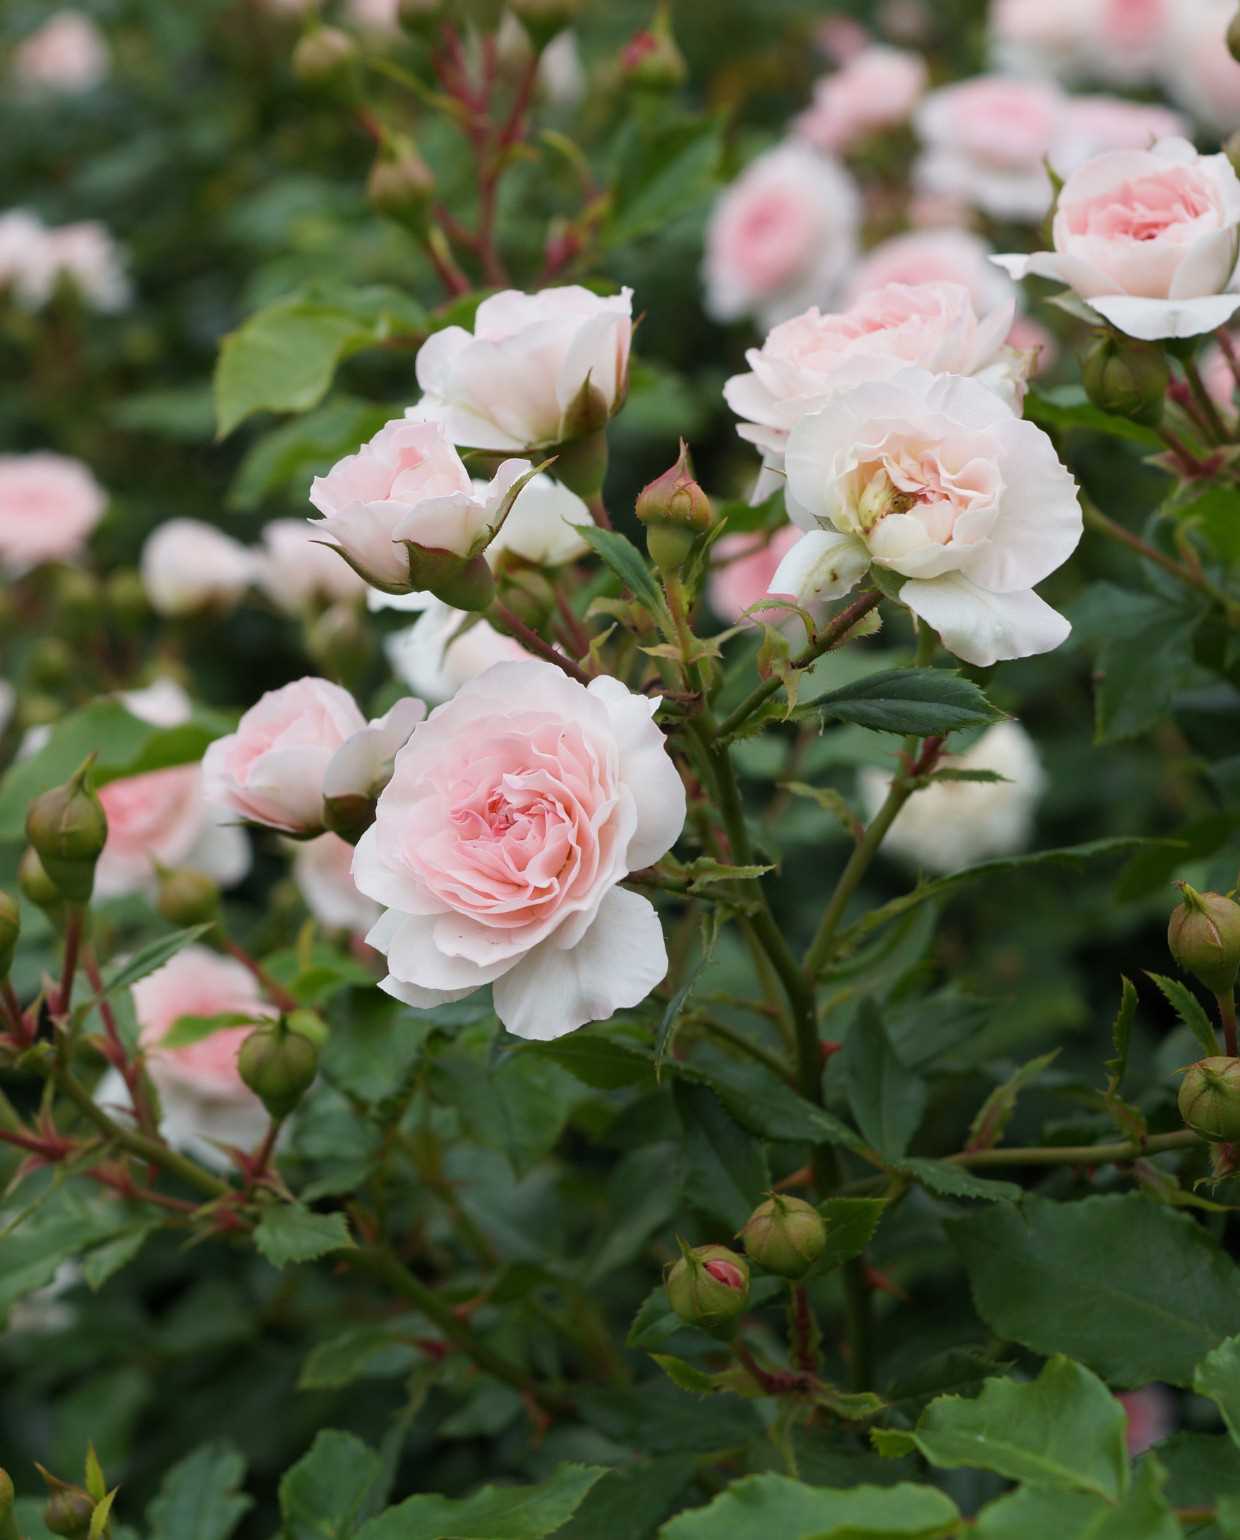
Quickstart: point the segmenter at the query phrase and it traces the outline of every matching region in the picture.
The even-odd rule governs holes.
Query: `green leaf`
[[[654,616],[666,615],[666,607],[662,593],[650,566],[635,545],[625,535],[588,525],[579,526],[579,532],[605,564]]]
[[[201,1041],[221,1030],[257,1025],[260,1018],[255,1013],[225,1012],[206,1016],[185,1015],[176,1018],[167,1032],[160,1040],[160,1046],[164,1048],[184,1047]]]
[[[1137,998],[1135,987],[1127,976],[1122,976],[1121,1001],[1112,1029],[1112,1039],[1116,1056],[1105,1064],[1109,1079],[1109,1090],[1111,1094],[1118,1094],[1127,1066],[1132,1025],[1135,1017]]]
[[[290,1263],[309,1261],[335,1250],[352,1245],[345,1216],[338,1212],[327,1214],[314,1213],[299,1203],[274,1204],[266,1208],[254,1232],[254,1242],[261,1253],[274,1267],[281,1268]]]
[[[367,1523],[358,1534],[358,1540],[541,1540],[570,1519],[595,1484],[607,1473],[603,1467],[568,1464],[560,1466],[546,1481],[533,1485],[501,1487],[487,1486],[460,1501],[432,1495],[414,1496]]]
[[[866,999],[848,1035],[840,1058],[851,1110],[865,1139],[883,1155],[894,1161],[903,1156],[924,1115],[928,1093],[925,1081],[898,1059],[887,1036],[879,1010],[873,1000]]]
[[[1020,1092],[1050,1066],[1059,1053],[1057,1049],[1023,1064],[989,1094],[971,1123],[967,1148],[973,1150],[994,1148],[1001,1140],[1015,1110]]]
[[[1205,1056],[1216,1056],[1220,1051],[1213,1026],[1196,996],[1187,986],[1177,980],[1147,970],[1147,976],[1157,987],[1173,1007],[1181,1025],[1188,1029],[1201,1047]]]
[[[1202,495],[1174,508],[1174,517],[1187,530],[1203,534],[1216,557],[1227,567],[1233,568],[1240,563],[1240,491],[1224,486],[1209,487]]]
[[[1058,1355],[1044,1367],[1037,1380],[1027,1384],[1000,1378],[988,1380],[975,1400],[946,1395],[931,1403],[912,1432],[873,1430],[872,1439],[881,1454],[898,1457],[915,1450],[939,1468],[981,1468],[1015,1481],[1089,1492],[1114,1502],[1128,1487],[1124,1408],[1098,1378],[1074,1361]]]
[[[1096,1197],[1066,1204],[1028,1196],[1019,1208],[1002,1206],[948,1221],[947,1231],[966,1265],[978,1313],[997,1335],[1043,1354],[1065,1353],[1085,1363],[1114,1386],[1133,1388],[1156,1380],[1187,1387],[1202,1356],[1231,1336],[1240,1317],[1240,1272],[1199,1223],[1187,1215],[1134,1194]]]
[[[1218,1406],[1233,1440],[1240,1446],[1240,1335],[1231,1337],[1207,1354],[1195,1372],[1192,1384],[1197,1394],[1214,1400]]]
[[[940,1196],[971,1199],[987,1202],[1015,1202],[1023,1196],[1024,1190],[1017,1184],[1006,1181],[979,1177],[963,1165],[955,1162],[925,1158],[906,1158],[899,1163],[899,1170],[911,1176],[922,1185]]]
[[[651,1358],[673,1383],[681,1389],[694,1394],[714,1394],[718,1389],[713,1378],[681,1359],[672,1355],[652,1353]]]
[[[417,1351],[410,1345],[394,1340],[393,1329],[376,1326],[359,1326],[350,1328],[311,1349],[303,1365],[298,1381],[298,1389],[334,1389],[361,1379],[393,1376],[406,1372],[417,1359]]]
[[[96,1247],[113,1241],[132,1226],[133,1219],[121,1204],[85,1201],[68,1187],[52,1192],[42,1205],[22,1220],[0,1211],[0,1254],[4,1259],[0,1271],[0,1321],[15,1303],[52,1282],[60,1266],[70,1259],[87,1262]]]
[[[825,1250],[814,1268],[815,1273],[832,1270],[862,1253],[872,1238],[887,1206],[886,1200],[879,1198],[831,1198],[819,1204],[817,1209],[826,1222],[827,1233]]]
[[[1086,1540],[1182,1540],[1182,1531],[1162,1495],[1157,1462],[1147,1461],[1138,1467],[1131,1490],[1118,1505],[1096,1496],[1042,1487],[1025,1487],[987,1506],[969,1532],[970,1540]]]
[[[889,669],[862,678],[815,698],[814,707],[828,717],[884,732],[930,736],[992,723],[1002,716],[975,684],[951,670],[934,668]]]
[[[1145,445],[1155,450],[1161,447],[1161,441],[1153,429],[1103,411],[1090,403],[1082,386],[1073,384],[1054,387],[1043,392],[1032,388],[1025,397],[1024,417],[1046,428],[1082,430],[1128,440]]]
[[[142,947],[128,959],[105,972],[103,993],[82,1007],[83,1014],[95,1005],[98,999],[109,997],[129,987],[156,970],[187,946],[195,942],[213,927],[209,924],[201,924],[164,935]]]
[[[591,1489],[570,1521],[554,1532],[553,1540],[633,1540],[634,1536],[649,1536],[677,1504],[677,1500],[697,1475],[697,1461],[691,1457],[679,1455],[634,1462],[608,1472]]]
[[[284,1531],[283,1540],[346,1540],[355,1534],[365,1515],[367,1497],[380,1472],[379,1456],[353,1435],[335,1430],[320,1431],[309,1451],[283,1476],[278,1491]]]
[[[659,1540],[927,1540],[952,1533],[959,1520],[959,1512],[948,1496],[932,1487],[903,1483],[888,1487],[857,1486],[844,1490],[810,1486],[778,1474],[748,1476],[732,1483],[707,1505],[676,1516],[659,1531]]]
[[[715,187],[723,144],[721,118],[686,117],[647,128],[638,118],[630,119],[631,128],[616,170],[610,214],[603,233],[608,245],[620,245],[656,232],[678,217],[683,217],[703,202]]]
[[[1216,1511],[1216,1522],[1225,1540],[1240,1540],[1240,1497],[1232,1496],[1224,1496],[1219,1498]]]
[[[673,1094],[684,1128],[685,1202],[734,1233],[739,1230],[771,1184],[769,1170],[761,1145],[727,1113],[712,1089],[678,1080]]]
[[[390,419],[391,409],[370,402],[342,396],[324,403],[320,408],[278,426],[255,441],[247,451],[229,491],[228,506],[243,512],[253,512],[276,493],[297,494],[303,503],[312,478],[326,473],[336,462],[372,437]]]
[[[148,1540],[228,1540],[254,1500],[238,1491],[245,1473],[246,1460],[237,1448],[225,1439],[203,1445],[168,1471],[146,1513]]]
[[[721,924],[721,913],[717,908],[703,919],[700,951],[694,965],[666,1006],[656,1034],[654,1057],[654,1070],[656,1078],[660,1078],[665,1059],[671,1051],[687,1006],[712,959],[718,940]]]
[[[561,1065],[585,1084],[596,1089],[612,1090],[637,1085],[652,1087],[655,1082],[655,1069],[650,1057],[608,1037],[593,1034],[587,1029],[551,1042],[532,1044],[518,1048],[517,1053],[548,1058]]]
[[[135,1223],[126,1231],[92,1250],[82,1261],[82,1275],[89,1288],[96,1292],[117,1272],[135,1258],[148,1238],[161,1227],[158,1219],[144,1219]]]

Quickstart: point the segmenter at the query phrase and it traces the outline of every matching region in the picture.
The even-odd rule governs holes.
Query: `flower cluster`
[[[41,310],[64,285],[91,308],[106,313],[122,311],[131,301],[132,291],[121,252],[107,229],[96,221],[82,221],[50,228],[36,215],[24,209],[14,209],[0,215],[0,296],[10,295],[17,304],[28,310]]]

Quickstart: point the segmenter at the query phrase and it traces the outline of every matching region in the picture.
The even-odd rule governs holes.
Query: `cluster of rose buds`
[[[1177,1102],[1185,1124],[1212,1144],[1214,1176],[1231,1175],[1240,1165],[1240,1150],[1232,1149],[1240,1140],[1240,1059],[1237,1055],[1237,1032],[1234,990],[1240,967],[1240,906],[1232,897],[1212,892],[1201,893],[1181,882],[1182,901],[1172,914],[1168,929],[1168,945],[1180,968],[1196,977],[1216,998],[1226,1041],[1226,1055],[1211,1055],[1185,1068]]]

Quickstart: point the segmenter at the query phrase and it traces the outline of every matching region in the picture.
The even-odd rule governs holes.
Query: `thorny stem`
[[[156,1122],[142,1083],[141,1070],[132,1060],[121,1038],[110,1001],[105,996],[105,984],[92,948],[88,945],[82,950],[83,966],[96,997],[97,1006],[114,1056],[113,1061],[124,1079],[139,1127],[146,1135],[157,1135]]]
[[[524,622],[503,602],[497,599],[492,604],[493,612],[503,625],[527,650],[559,668],[570,678],[581,684],[588,686],[591,681],[590,676],[569,658],[555,648]]]
[[[946,1157],[949,1162],[969,1168],[1008,1165],[1085,1165],[1122,1164],[1138,1157],[1174,1150],[1195,1148],[1204,1142],[1194,1131],[1185,1129],[1163,1134],[1149,1136],[1142,1141],[1135,1140],[1082,1146],[1040,1147],[1003,1147],[987,1150],[965,1151]]]
[[[798,1283],[791,1286],[794,1329],[793,1336],[793,1356],[798,1368],[807,1373],[815,1373],[818,1367],[813,1341],[814,1326],[807,1291],[804,1285]]]
[[[221,942],[225,950],[245,967],[260,984],[272,1002],[282,1013],[298,1009],[298,1002],[294,996],[274,979],[258,961],[217,927]]]

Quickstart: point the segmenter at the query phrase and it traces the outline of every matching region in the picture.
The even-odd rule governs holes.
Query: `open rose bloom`
[[[379,799],[376,821],[358,843],[353,870],[358,889],[387,909],[366,939],[388,958],[384,990],[412,1005],[425,1008],[462,998],[491,983],[496,1013],[507,1028],[523,1038],[552,1039],[639,1002],[661,981],[668,963],[660,923],[649,900],[618,886],[629,873],[657,861],[678,837],[685,817],[685,791],[652,716],[657,703],[604,676],[583,687],[546,662],[493,666],[429,715],[396,757],[394,775]]]
[[[902,50],[876,46],[866,47],[845,62],[841,69],[816,84],[812,106],[795,121],[796,133],[818,149],[837,153],[845,151],[869,135],[907,120],[926,89],[927,68],[920,56]]]
[[[785,452],[789,517],[807,533],[785,557],[772,583],[772,592],[795,594],[802,602],[841,597],[859,582],[872,563],[906,579],[899,591],[900,600],[938,633],[945,648],[978,666],[1052,650],[1069,635],[1069,623],[1032,590],[1067,559],[1080,539],[1083,523],[1075,485],[1043,430],[1017,417],[996,395],[974,380],[909,369],[886,379],[835,393],[825,409],[805,417],[790,434]]]
[[[1052,189],[1044,164],[1056,140],[1066,102],[1053,84],[996,75],[978,77],[931,92],[917,111],[916,126],[925,148],[913,171],[916,184],[923,192],[965,198],[980,210],[999,219],[1040,220],[1050,205]]]
[[[1230,291],[1240,250],[1240,181],[1225,154],[1202,156],[1186,141],[1169,138],[1148,151],[1122,151],[1098,157],[1072,174],[1061,189],[1052,228],[1053,251],[996,258],[1014,277],[1037,275],[1062,281],[1118,330],[1144,340],[1191,337],[1220,327],[1240,308],[1240,296]]]
[[[234,607],[258,573],[253,552],[206,522],[188,518],[173,518],[158,526],[143,545],[140,570],[147,597],[154,611],[164,616],[179,616],[211,611],[222,612]]]
[[[109,67],[109,52],[103,36],[89,17],[76,10],[65,9],[55,13],[36,31],[23,40],[13,54],[12,72],[20,84],[56,92],[75,93],[91,90],[106,77]]]
[[[20,455],[0,455],[0,565],[9,575],[19,575],[45,561],[68,561],[78,555],[103,514],[108,498],[88,468],[79,461],[52,452],[43,451]]]

